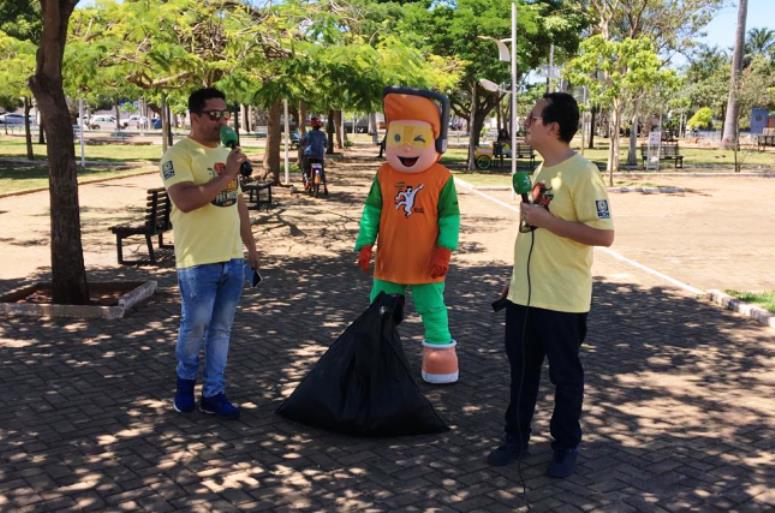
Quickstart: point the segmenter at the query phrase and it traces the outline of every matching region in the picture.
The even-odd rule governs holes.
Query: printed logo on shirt
[[[398,192],[394,199],[397,210],[403,208],[405,217],[411,216],[414,212],[418,212],[422,213],[422,211],[414,206],[415,205],[416,195],[424,188],[424,184],[419,185],[414,187],[410,186],[405,186],[402,190]]]
[[[175,174],[173,162],[170,160],[163,163],[162,169],[163,179],[168,180],[173,177]]]
[[[597,217],[600,219],[610,219],[610,214],[608,202],[607,200],[595,200],[596,207],[597,213]]]
[[[236,177],[230,181],[222,191],[217,194],[215,198],[211,202],[212,204],[219,207],[226,207],[234,205],[237,201],[238,191],[238,186]],[[225,163],[214,163],[214,173],[221,174],[225,171]]]

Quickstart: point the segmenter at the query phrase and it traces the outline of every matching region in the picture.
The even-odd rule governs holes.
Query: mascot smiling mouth
[[[398,157],[402,165],[406,167],[411,167],[416,164],[420,156],[416,157],[400,157],[401,156]]]

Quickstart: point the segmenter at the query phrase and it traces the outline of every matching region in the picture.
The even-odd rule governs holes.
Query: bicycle
[[[315,197],[319,197],[321,185],[323,189],[323,194],[327,196],[328,194],[327,184],[325,172],[324,163],[322,159],[308,158],[303,175],[304,187],[306,192],[307,192]]]

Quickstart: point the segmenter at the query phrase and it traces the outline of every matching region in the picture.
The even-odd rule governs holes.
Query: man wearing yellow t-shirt
[[[504,295],[507,299],[505,344],[511,368],[510,403],[505,415],[505,443],[490,453],[486,459],[494,466],[506,465],[526,453],[537,396],[543,359],[547,356],[551,381],[555,388],[555,403],[550,428],[554,440],[552,444],[554,455],[547,472],[550,477],[567,477],[574,472],[581,437],[580,418],[582,409],[584,378],[579,350],[586,334],[586,317],[590,308],[592,285],[591,270],[593,246],[611,246],[614,236],[606,188],[596,166],[574,152],[569,145],[578,128],[579,110],[576,101],[568,93],[547,93],[533,108],[525,123],[527,140],[545,160],[534,175],[531,203],[521,203],[520,218],[528,228],[520,230],[515,243],[513,275]]]
[[[248,266],[257,270],[258,260],[246,204],[239,188],[237,175],[246,157],[238,148],[231,150],[220,145],[220,129],[230,118],[223,93],[213,88],[203,88],[192,93],[188,102],[191,120],[191,133],[166,152],[161,161],[161,175],[173,205],[171,220],[173,226],[176,264],[181,300],[181,317],[176,350],[177,361],[177,389],[173,404],[175,410],[182,413],[192,412],[195,407],[194,389],[199,365],[199,353],[204,348],[205,356],[200,411],[229,419],[238,419],[240,410],[226,398],[224,375],[228,354],[231,327],[242,290],[245,267],[242,245],[248,250]]]

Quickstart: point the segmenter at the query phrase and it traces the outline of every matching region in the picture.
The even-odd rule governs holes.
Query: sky
[[[708,34],[700,40],[711,46],[717,45],[722,49],[728,49],[734,46],[735,33],[737,22],[738,0],[732,0],[728,6],[719,10],[714,18],[703,31]],[[746,23],[746,32],[752,28],[767,28],[775,30],[775,0],[748,0]]]

